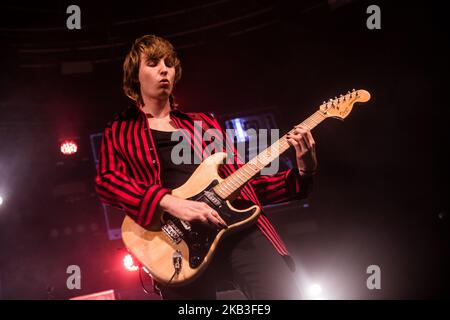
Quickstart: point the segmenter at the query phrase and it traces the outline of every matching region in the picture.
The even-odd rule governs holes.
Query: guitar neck
[[[227,199],[231,195],[239,190],[242,186],[283,153],[288,150],[290,146],[287,140],[287,133],[271,145],[225,179],[213,188],[216,194],[223,199]],[[324,120],[326,117],[322,111],[320,109],[299,124],[311,130]],[[293,134],[294,128],[288,132]]]

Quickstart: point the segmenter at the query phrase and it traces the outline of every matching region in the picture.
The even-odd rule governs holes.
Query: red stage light
[[[71,155],[76,153],[78,148],[76,143],[73,141],[71,141],[67,140],[69,141],[64,141],[61,145],[60,149],[62,154],[67,155]]]
[[[123,263],[125,267],[128,271],[136,271],[140,268],[135,264],[133,257],[129,254],[128,254],[124,257],[123,262]]]

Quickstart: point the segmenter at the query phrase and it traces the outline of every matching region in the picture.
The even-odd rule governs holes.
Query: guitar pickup
[[[220,208],[222,205],[222,201],[216,196],[214,192],[209,191],[205,191],[204,194],[206,198],[207,199],[214,205]]]

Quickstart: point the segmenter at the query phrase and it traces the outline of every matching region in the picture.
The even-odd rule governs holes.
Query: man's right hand
[[[203,202],[188,200],[176,197],[167,193],[160,201],[159,205],[163,210],[180,219],[186,221],[200,221],[206,224],[213,224],[218,226],[221,228],[227,228],[225,221],[221,218],[217,211],[213,209],[205,203]]]

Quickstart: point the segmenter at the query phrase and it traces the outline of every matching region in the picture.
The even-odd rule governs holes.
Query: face
[[[139,79],[141,92],[143,99],[147,98],[154,99],[167,99],[173,90],[175,75],[175,68],[171,59],[166,57],[158,60],[156,59],[149,59],[141,52],[141,62],[139,68]]]

